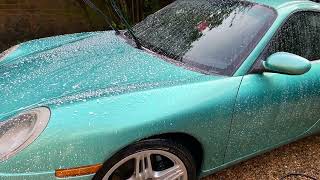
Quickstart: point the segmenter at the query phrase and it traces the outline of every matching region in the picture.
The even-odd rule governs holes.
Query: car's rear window
[[[143,21],[135,25],[133,29],[137,37],[141,42],[143,46],[173,59],[201,69],[209,73],[214,73],[224,75],[232,75],[252,50],[271,25],[276,17],[276,13],[273,9],[257,4],[245,1],[231,0],[177,0],[154,14],[149,16]]]

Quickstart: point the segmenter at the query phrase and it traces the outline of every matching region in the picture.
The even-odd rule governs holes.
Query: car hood
[[[164,86],[169,84],[172,85],[204,75],[191,71],[164,61],[158,57],[135,48],[130,45],[122,38],[110,31],[106,32],[84,33],[54,37],[36,40],[20,44],[17,50],[5,58],[0,64],[0,118],[12,112],[26,108],[48,103],[60,103],[67,100],[72,101],[78,99],[112,94],[117,93],[125,93],[130,91]]]

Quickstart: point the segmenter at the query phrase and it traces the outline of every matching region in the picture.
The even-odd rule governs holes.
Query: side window
[[[277,34],[271,42],[271,43],[267,50],[267,56],[277,52],[287,52],[295,54],[303,57],[311,61],[320,59],[320,13],[316,12],[300,12],[291,16]]]

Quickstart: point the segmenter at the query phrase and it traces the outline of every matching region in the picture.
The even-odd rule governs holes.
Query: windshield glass
[[[249,54],[274,21],[276,14],[273,9],[260,5],[245,1],[229,0],[178,0],[157,12],[149,16],[143,21],[137,24],[133,28],[136,36],[144,47],[176,60],[198,68],[209,73],[225,75],[232,75],[235,71]]]

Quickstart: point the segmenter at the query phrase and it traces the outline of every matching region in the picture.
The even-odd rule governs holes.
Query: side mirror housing
[[[282,52],[278,52],[268,57],[266,61],[263,61],[262,65],[264,69],[265,72],[271,72],[283,74],[294,75],[301,75],[306,73],[310,70],[312,66],[310,61],[300,56],[290,53]]]

